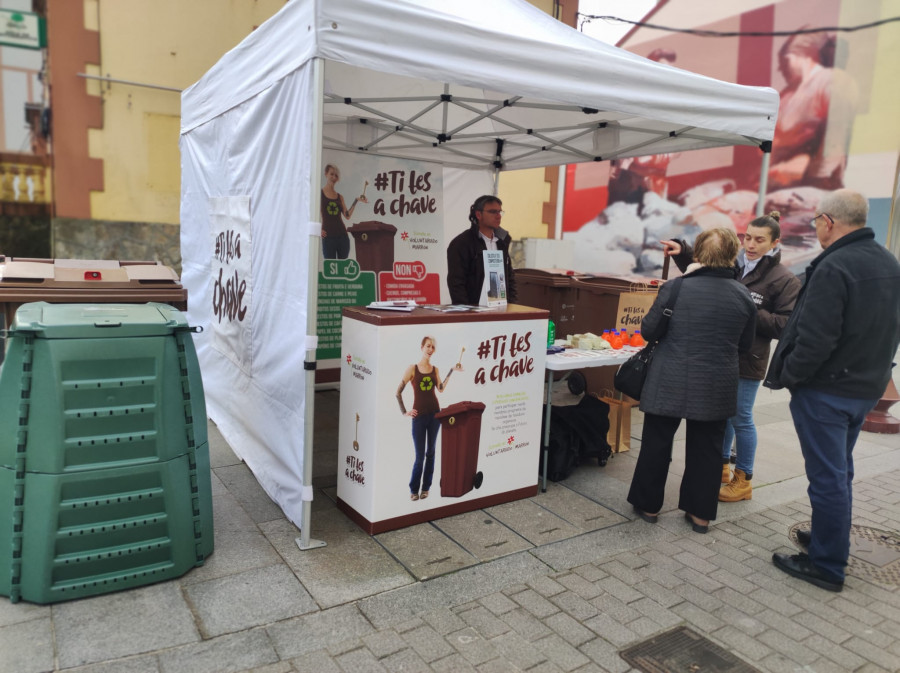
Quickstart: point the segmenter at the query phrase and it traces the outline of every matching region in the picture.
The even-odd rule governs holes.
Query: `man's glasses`
[[[494,215],[499,215],[503,216],[505,213],[505,211],[497,209],[485,209],[483,212]]]
[[[810,226],[815,227],[816,225],[816,221],[821,217],[826,217],[833,226],[834,222],[833,218],[828,214],[823,212],[817,215],[810,220]]]

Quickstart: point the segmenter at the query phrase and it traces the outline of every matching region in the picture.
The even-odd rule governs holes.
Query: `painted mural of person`
[[[769,176],[769,188],[773,190],[803,185],[828,190],[842,188],[858,95],[855,81],[842,69],[834,67],[835,37],[824,32],[792,35],[780,49],[778,56],[779,69],[786,81],[786,86],[780,93],[780,107],[775,131]]]
[[[412,417],[412,434],[415,452],[415,457],[409,485],[410,499],[414,501],[428,498],[431,487],[434,469],[435,451],[437,436],[440,429],[440,421],[434,417],[440,409],[436,393],[443,392],[454,370],[463,369],[458,362],[442,382],[437,367],[431,364],[431,358],[436,348],[436,340],[431,336],[425,336],[421,342],[422,357],[417,363],[409,366],[405,371],[396,395],[402,415]],[[407,411],[402,396],[403,390],[411,381],[414,397],[413,408]]]
[[[344,218],[350,219],[358,202],[368,203],[364,188],[362,193],[347,209],[343,196],[337,192],[335,187],[340,178],[340,171],[335,165],[327,164],[324,170],[326,183],[321,192],[321,210],[323,255],[325,259],[345,259],[349,256],[350,246],[350,238],[344,222]]]

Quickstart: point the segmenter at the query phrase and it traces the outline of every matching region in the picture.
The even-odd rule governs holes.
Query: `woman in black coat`
[[[665,485],[671,459],[674,435],[683,419],[687,421],[685,468],[680,491],[679,505],[696,532],[707,532],[709,521],[716,518],[720,481],[722,446],[726,422],[736,412],[739,353],[751,349],[755,332],[756,308],[746,288],[734,278],[734,264],[741,244],[732,230],[720,228],[701,232],[694,244],[694,263],[687,267],[666,332],[662,312],[672,291],[671,283],[665,284],[641,325],[642,336],[649,342],[660,339],[649,368],[639,407],[644,414],[641,448],[628,497],[638,515],[646,521],[655,523],[663,502]]]

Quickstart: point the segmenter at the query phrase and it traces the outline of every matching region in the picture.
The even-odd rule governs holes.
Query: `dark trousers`
[[[324,259],[348,259],[350,248],[350,239],[347,233],[339,236],[329,236],[322,238],[323,254]]]
[[[717,512],[718,496],[721,480],[721,449],[724,437],[726,419],[712,421],[686,420],[686,440],[685,467],[680,489],[679,508],[701,519],[714,520]],[[682,419],[645,413],[640,450],[627,501],[646,513],[657,513],[662,509],[667,478],[673,450],[673,439]]]
[[[812,510],[811,541],[808,550],[810,560],[821,570],[839,580],[844,580],[845,566],[849,556],[852,500],[852,483],[854,472],[852,452],[866,415],[871,411],[877,401],[847,398],[808,388],[796,388],[792,391],[790,407],[805,463],[806,472],[809,482],[808,493]]]
[[[441,425],[439,420],[435,418],[436,413],[429,414],[419,414],[412,419],[412,433],[415,451],[415,459],[409,486],[411,493],[418,494],[421,486],[421,491],[430,491],[433,477],[436,441]]]

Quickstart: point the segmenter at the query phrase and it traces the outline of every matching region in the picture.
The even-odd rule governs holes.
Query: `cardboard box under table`
[[[374,534],[536,495],[538,487],[542,395],[546,353],[547,311],[513,305],[489,311],[440,312],[417,307],[412,312],[379,311],[356,306],[343,309],[337,495],[339,508],[368,533]],[[403,415],[397,398],[399,394],[408,413],[418,404],[435,409],[433,418]],[[428,430],[434,433],[435,446],[431,484],[427,482]],[[422,479],[411,486],[418,445],[423,452]],[[421,441],[412,435],[422,431]]]

